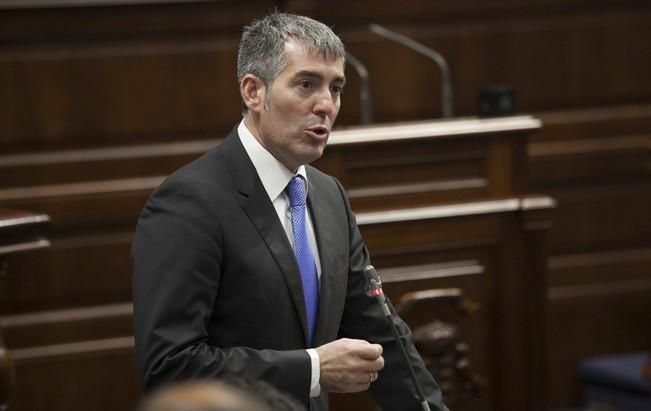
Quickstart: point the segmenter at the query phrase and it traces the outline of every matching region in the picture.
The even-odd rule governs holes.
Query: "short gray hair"
[[[306,47],[310,51],[326,59],[337,58],[345,62],[345,48],[339,37],[328,27],[322,23],[308,17],[276,12],[274,12],[260,20],[254,21],[251,25],[244,27],[242,37],[239,45],[237,67],[237,78],[239,83],[248,74],[253,74],[262,80],[267,87],[271,86],[279,73],[283,70],[286,64],[285,51],[285,44],[288,38],[293,38]]]

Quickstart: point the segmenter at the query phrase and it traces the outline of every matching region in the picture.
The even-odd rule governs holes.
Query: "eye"
[[[331,89],[331,93],[335,95],[338,95],[343,93],[343,86],[337,85],[333,85],[329,88]]]
[[[307,80],[303,80],[298,83],[299,87],[300,87],[307,90],[311,89],[313,85],[311,81]]]

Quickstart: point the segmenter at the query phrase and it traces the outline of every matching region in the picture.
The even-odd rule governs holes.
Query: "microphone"
[[[441,72],[441,98],[442,114],[444,118],[454,117],[454,99],[451,80],[448,66],[444,57],[436,51],[405,36],[387,29],[377,24],[370,24],[368,29],[374,33],[412,49],[436,62]]]
[[[404,360],[408,367],[411,379],[413,384],[416,389],[420,402],[421,407],[423,411],[431,411],[426,400],[421,386],[417,378],[414,370],[408,356],[407,351],[396,324],[393,320],[391,312],[388,307],[386,298],[383,291],[380,277],[375,269],[372,265],[366,265],[363,270],[367,283],[366,292],[367,296],[376,298],[381,307],[387,321],[391,327],[396,341],[402,354]]]
[[[367,265],[363,270],[366,280],[367,284],[366,295],[370,297],[375,297],[380,305],[386,318],[390,317],[391,313],[386,302],[386,298],[383,292],[381,280],[375,269],[372,265]]]
[[[369,87],[369,76],[366,68],[361,61],[351,54],[346,51],[346,61],[350,63],[357,73],[360,79],[360,95],[361,117],[361,124],[370,124],[373,122],[372,115],[372,102]]]

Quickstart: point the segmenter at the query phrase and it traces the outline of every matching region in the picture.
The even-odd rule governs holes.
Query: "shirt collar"
[[[267,150],[265,149],[253,135],[242,120],[239,125],[237,131],[244,148],[252,162],[267,194],[272,202],[276,200],[278,196],[282,194],[290,180],[295,175],[291,172]],[[298,169],[296,174],[304,177],[306,184],[306,194],[309,188],[305,167],[302,164]]]

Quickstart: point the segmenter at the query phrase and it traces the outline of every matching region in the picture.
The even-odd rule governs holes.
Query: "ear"
[[[240,82],[240,91],[243,102],[250,111],[259,112],[263,110],[264,106],[266,88],[261,79],[256,76],[251,74],[246,74]]]

